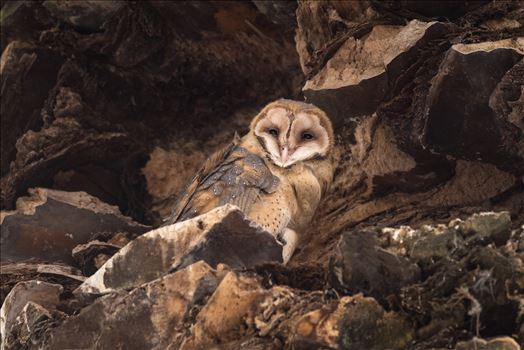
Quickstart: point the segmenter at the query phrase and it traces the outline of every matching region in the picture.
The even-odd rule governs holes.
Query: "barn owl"
[[[214,208],[228,203],[236,205],[243,211],[245,215],[275,237],[283,245],[283,262],[288,262],[306,230],[321,199],[331,185],[333,174],[331,155],[334,141],[333,130],[329,119],[323,111],[311,104],[289,100],[281,99],[267,105],[251,122],[249,132],[240,139],[237,134],[231,144],[211,156],[200,169],[179,199],[172,214],[168,219],[168,223],[182,221],[204,213]]]

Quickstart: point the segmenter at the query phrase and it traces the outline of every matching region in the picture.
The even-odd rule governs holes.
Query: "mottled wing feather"
[[[223,170],[228,163],[226,161],[233,150],[237,147],[239,140],[238,136],[235,132],[234,141],[222,149],[214,153],[208,158],[189,183],[185,190],[178,198],[174,208],[170,217],[167,217],[166,224],[171,224],[180,220],[179,219],[187,210],[188,205],[200,186],[204,184],[204,188],[208,188],[213,182],[209,180],[221,170]]]
[[[235,140],[225,148],[212,155],[205,163],[190,183],[186,190],[180,197],[171,216],[168,220],[168,224],[185,220],[201,214],[215,206],[229,203],[236,205],[246,213],[256,201],[260,199],[261,192],[270,193],[276,190],[279,182],[278,177],[274,176],[260,157],[248,152],[243,148],[238,146],[239,140],[235,134]]]

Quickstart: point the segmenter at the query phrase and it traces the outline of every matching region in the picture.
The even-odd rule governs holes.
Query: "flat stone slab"
[[[122,215],[117,207],[109,205],[84,192],[70,192],[41,188],[29,189],[31,196],[19,198],[17,202],[17,211],[2,211],[0,215],[1,232],[0,236],[1,250],[1,261],[20,261],[34,258],[49,262],[62,262],[70,264],[73,262],[72,251],[76,245],[86,243],[102,233],[106,234],[125,232],[133,236],[146,232],[150,227],[135,222],[130,218]]]

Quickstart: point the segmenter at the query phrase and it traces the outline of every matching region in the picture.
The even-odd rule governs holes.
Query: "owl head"
[[[324,112],[314,105],[296,101],[281,99],[267,105],[251,122],[250,129],[270,160],[276,165],[283,168],[287,168],[298,162],[326,157],[333,147],[334,137],[332,126],[330,120]]]

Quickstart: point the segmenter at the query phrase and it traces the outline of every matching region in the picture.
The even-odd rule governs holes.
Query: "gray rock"
[[[484,212],[472,215],[463,222],[458,225],[465,235],[476,235],[482,239],[486,239],[493,241],[499,245],[505,244],[505,243],[509,238],[511,234],[511,220],[510,213],[506,211],[501,212]]]
[[[438,227],[424,226],[422,229],[421,237],[414,242],[410,255],[411,258],[421,260],[435,258],[442,258],[450,255],[454,251],[464,246],[464,241],[458,232],[443,225],[436,226]]]
[[[79,293],[97,294],[111,292],[119,289],[136,287],[160,277],[171,271],[178,270],[202,259],[214,268],[218,263],[223,263],[235,268],[244,268],[267,262],[282,262],[282,248],[270,234],[255,226],[245,218],[243,214],[236,206],[228,205],[215,209],[198,217],[154,230],[139,237],[124,247],[77,289]]]
[[[403,287],[419,280],[420,276],[420,271],[417,265],[411,262],[406,258],[395,254],[379,247],[374,233],[369,231],[354,231],[343,234],[330,260],[329,269],[331,283],[340,291],[353,294],[359,292],[363,292],[374,297],[384,297],[397,292]]]

